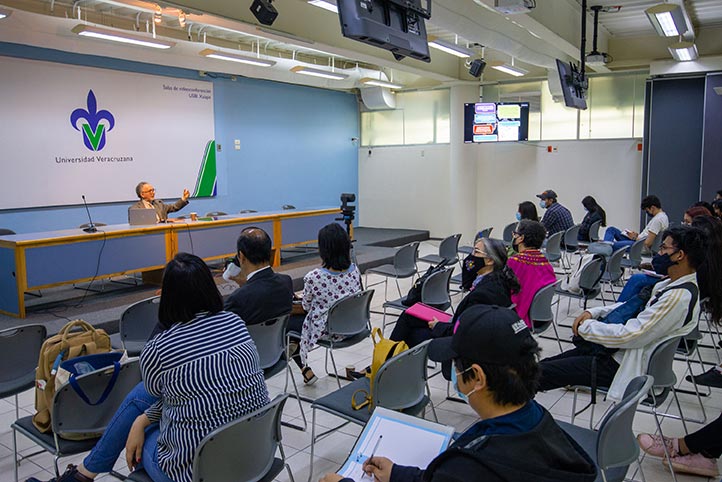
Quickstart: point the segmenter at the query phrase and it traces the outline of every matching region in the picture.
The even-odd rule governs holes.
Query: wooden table
[[[79,229],[74,229],[4,236],[0,236],[0,312],[14,316],[25,318],[25,293],[28,291],[128,274],[162,269],[179,252],[191,252],[206,260],[220,259],[235,255],[237,237],[242,229],[252,226],[264,229],[271,238],[274,251],[273,266],[280,265],[280,249],[315,242],[320,228],[336,220],[341,210],[335,207],[254,213],[216,217],[210,220],[184,221],[150,226],[111,225],[100,227],[96,233],[86,233]]]

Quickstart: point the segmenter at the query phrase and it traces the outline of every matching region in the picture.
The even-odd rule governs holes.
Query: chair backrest
[[[207,217],[219,216],[223,216],[227,215],[227,213],[222,211],[210,211],[212,212],[208,212],[204,215]]]
[[[601,220],[598,220],[591,224],[589,230],[588,235],[590,242],[595,242],[599,240],[599,231],[601,224]]]
[[[393,264],[396,271],[402,273],[411,271],[416,272],[416,264],[418,256],[419,242],[413,242],[399,248],[394,255]]]
[[[460,239],[462,235],[460,234],[455,234],[442,240],[439,246],[439,256],[445,259],[447,263],[454,262],[457,260],[458,247]]]
[[[16,232],[10,229],[4,228],[0,228],[0,236],[8,235],[12,235],[16,234]]]
[[[641,264],[642,258],[642,253],[644,246],[644,239],[641,239],[634,242],[629,248],[628,254],[628,258],[632,266],[636,268]]]
[[[655,238],[650,248],[650,251],[652,255],[656,254],[659,250],[660,247],[663,240],[660,232],[659,235],[655,236]]]
[[[94,406],[88,405],[69,384],[63,385],[54,395],[52,408],[52,430],[56,435],[102,432],[113,417],[127,395],[141,380],[139,360],[135,359],[122,365],[114,386],[109,395],[104,402]],[[76,379],[82,391],[87,395],[90,400],[98,400],[108,385],[113,375],[113,368],[97,370],[80,376]]]
[[[681,335],[670,339],[657,346],[652,353],[649,359],[646,373],[654,378],[654,387],[671,387],[675,385],[677,381],[673,368],[673,363],[676,352],[682,338]]]
[[[502,239],[504,242],[511,243],[513,237],[513,233],[519,223],[516,222],[508,224],[504,229],[503,232]]]
[[[421,302],[426,304],[437,305],[443,305],[451,302],[449,290],[450,280],[453,273],[454,267],[450,266],[438,271],[430,275],[423,283],[421,289]]]
[[[582,271],[579,278],[579,286],[585,293],[593,291],[599,287],[601,279],[603,264],[603,259],[595,259],[582,267]]]
[[[564,232],[558,232],[548,237],[545,251],[545,255],[548,261],[553,262],[557,261],[562,258],[561,247],[561,242]]]
[[[574,250],[578,249],[579,243],[578,239],[578,235],[580,227],[580,225],[574,225],[566,230],[564,233],[564,244],[567,250]]]
[[[98,227],[107,226],[107,224],[106,223],[98,222],[93,222],[92,226]],[[89,223],[86,223],[79,225],[78,229],[84,229],[89,227],[92,225]]]
[[[602,470],[628,465],[637,460],[639,453],[639,446],[632,429],[633,422],[637,407],[641,399],[647,395],[653,384],[653,378],[647,374],[633,378],[628,384],[621,402],[613,407],[601,422],[597,439],[597,463]]]
[[[534,332],[539,333],[545,331],[551,324],[554,320],[554,313],[552,309],[552,302],[555,292],[555,288],[561,283],[561,279],[555,282],[543,287],[536,292],[532,300],[529,310],[529,317],[534,324]]]
[[[623,269],[621,265],[624,256],[626,252],[626,248],[620,248],[611,255],[607,263],[606,271],[611,282],[615,282],[621,278],[623,274]]]
[[[426,369],[428,344],[432,340],[428,340],[401,353],[386,361],[378,371],[374,380],[374,406],[379,406],[390,409],[399,410],[411,407],[422,401],[426,392],[427,368]]]
[[[264,369],[274,366],[280,360],[284,353],[285,349],[285,333],[288,320],[290,315],[287,314],[256,324],[247,325],[247,329],[256,346],[259,355],[261,368]]]
[[[160,296],[155,296],[137,302],[129,306],[121,315],[119,326],[121,341],[125,348],[125,343],[130,342],[146,343],[158,321],[158,316]]]
[[[40,349],[47,335],[45,326],[37,324],[35,325],[25,325],[7,329],[0,331],[0,364],[3,368],[0,372],[0,399],[25,390],[35,382],[35,370],[37,366]]]
[[[349,336],[360,333],[370,328],[370,304],[375,290],[369,289],[345,297],[335,302],[329,309],[327,319],[327,329],[329,334],[335,334]]]
[[[493,227],[489,227],[483,229],[478,232],[475,240],[475,244],[480,238],[489,238],[492,231],[493,231]]]
[[[281,416],[288,394],[283,394],[276,397],[266,406],[218,428],[206,436],[196,448],[192,471],[193,482],[213,482],[246,481],[253,482],[263,479],[273,465],[276,452],[280,447],[281,437]]]

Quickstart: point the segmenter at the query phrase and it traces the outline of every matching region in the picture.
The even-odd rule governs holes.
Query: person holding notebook
[[[538,360],[540,349],[526,324],[514,311],[496,306],[477,305],[466,310],[454,336],[433,342],[437,358],[453,361],[452,381],[459,396],[466,400],[481,419],[464,432],[452,446],[431,461],[426,469],[398,465],[378,452],[363,463],[363,469],[370,480],[381,482],[418,482],[422,481],[467,482],[513,481],[558,482],[592,482],[597,473],[594,463],[579,445],[559,427],[550,414],[533,399],[537,389],[540,372]],[[336,474],[326,474],[321,482],[363,482],[367,477],[356,481]]]

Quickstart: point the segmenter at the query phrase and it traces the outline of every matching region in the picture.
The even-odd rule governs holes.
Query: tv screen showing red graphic
[[[466,103],[464,111],[464,143],[502,142],[507,141],[528,141],[529,103],[523,102],[516,103]]]

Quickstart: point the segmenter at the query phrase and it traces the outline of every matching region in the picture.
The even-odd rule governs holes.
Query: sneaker
[[[698,385],[700,385],[718,388],[722,388],[722,374],[720,371],[720,367],[714,367],[706,372],[695,376],[687,375],[686,380],[690,382],[694,382]]]
[[[697,475],[707,477],[719,477],[719,472],[717,464],[717,459],[711,459],[699,454],[690,454],[688,455],[672,457],[671,462],[672,467],[676,473],[684,473]],[[669,470],[669,465],[663,460],[665,467]]]
[[[677,456],[679,452],[678,439],[665,437],[657,435],[642,433],[637,436],[637,440],[640,447],[644,452],[652,456],[659,457],[665,457],[665,452],[663,444],[666,444],[667,450],[670,456],[673,457]]]
[[[69,464],[65,472],[58,478],[52,478],[47,482],[93,482],[93,479],[89,478],[78,472],[76,465]],[[43,482],[36,478],[32,477],[27,479],[26,478],[26,482]]]

